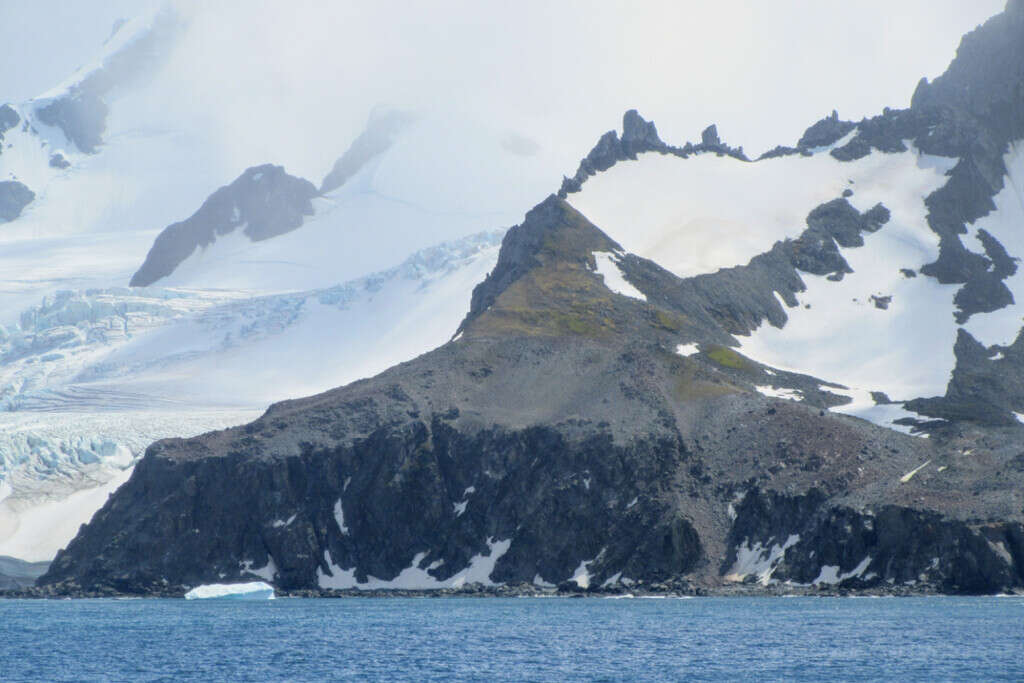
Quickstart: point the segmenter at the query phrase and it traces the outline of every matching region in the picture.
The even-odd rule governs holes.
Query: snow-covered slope
[[[811,224],[811,212],[834,200],[845,201],[862,214],[879,205],[889,212],[882,227],[845,246],[826,236],[827,245],[850,268],[826,275],[801,271],[802,291],[776,291],[787,318],[781,326],[764,319],[749,335],[737,337],[741,354],[766,365],[839,383],[848,389],[821,388],[851,399],[836,410],[861,416],[886,426],[907,429],[893,420],[922,417],[903,409],[902,403],[911,399],[945,395],[957,362],[953,349],[962,328],[986,345],[1010,345],[1022,329],[1022,309],[1016,303],[991,312],[975,312],[963,324],[957,320],[962,279],[946,285],[921,269],[940,260],[940,236],[931,228],[927,198],[946,185],[959,158],[921,153],[910,140],[903,140],[903,151],[872,151],[852,160],[839,151],[861,132],[856,126],[830,144],[753,161],[710,151],[660,153],[646,152],[620,161],[584,181],[580,190],[568,195],[568,201],[631,253],[651,259],[683,279],[741,267],[780,244],[795,245]],[[962,243],[977,259],[992,257],[979,236],[979,229],[996,238],[1013,258],[1024,254],[1020,233],[1024,215],[1020,181],[1024,162],[1019,143],[1013,143],[1005,157],[1007,173],[1003,190],[994,198],[996,210],[976,222]],[[1017,303],[1024,300],[1020,270],[1005,281]],[[766,388],[799,399],[799,391]],[[818,124],[839,126],[834,116]]]
[[[0,178],[25,187],[32,197],[0,230],[0,454],[0,554],[31,560],[49,560],[129,474],[136,460],[153,440],[201,433],[251,420],[273,400],[314,393],[373,374],[446,342],[467,310],[472,286],[484,277],[496,258],[501,233],[477,234],[512,222],[557,175],[548,158],[530,148],[510,151],[488,126],[441,116],[419,115],[402,136],[326,196],[315,198],[315,213],[295,232],[252,243],[243,230],[223,236],[153,288],[126,287],[162,228],[191,215],[213,191],[238,175],[214,130],[201,127],[201,116],[168,128],[153,111],[162,99],[177,97],[160,78],[163,61],[174,56],[175,14],[162,9],[120,26],[92,61],[63,83],[31,101],[13,104],[0,111]]]
[[[333,287],[293,294],[253,297],[243,292],[117,288],[88,291],[65,291],[22,313],[20,327],[0,341],[0,401],[7,411],[0,415],[0,553],[32,561],[50,559],[128,475],[146,446],[160,438],[192,435],[252,420],[272,401],[315,393],[377,373],[446,341],[466,311],[472,286],[486,275],[496,260],[501,232],[480,234],[417,252],[396,268]]]
[[[35,195],[16,219],[4,224],[0,236],[0,325],[11,326],[23,310],[46,294],[65,289],[124,285],[160,228],[193,210],[233,169],[226,165],[210,131],[165,128],[151,124],[149,92],[173,41],[179,22],[173,11],[161,9],[122,24],[94,59],[57,87],[32,100],[8,105],[18,118],[17,126],[3,132],[0,179],[21,182]]]
[[[560,171],[543,151],[508,147],[500,131],[472,121],[422,114],[394,134],[392,144],[370,158],[339,187],[313,200],[315,215],[306,219],[302,227],[266,240],[253,240],[239,228],[228,229],[209,246],[199,246],[169,275],[153,282],[156,286],[277,292],[322,287],[391,267],[400,256],[436,243],[515,223],[541,197],[548,193]]]

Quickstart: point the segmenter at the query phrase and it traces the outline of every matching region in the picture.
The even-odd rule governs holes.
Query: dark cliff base
[[[755,584],[736,584],[697,586],[685,581],[671,581],[627,588],[622,587],[596,588],[591,590],[543,588],[530,584],[516,584],[497,586],[473,584],[464,587],[424,590],[391,589],[385,590],[365,590],[355,589],[341,590],[321,589],[277,590],[277,598],[312,599],[462,598],[571,598],[662,597],[666,598],[703,597],[727,598],[734,597],[821,597],[825,598],[848,597],[922,597],[950,595],[937,586],[929,585],[907,586],[881,586],[861,589],[830,586],[805,586],[786,584],[763,586]],[[46,586],[0,591],[0,599],[101,599],[118,598],[183,599],[184,591],[175,591],[140,593],[123,593],[111,590],[93,591],[56,589]],[[1016,588],[1003,593],[982,595],[1008,595],[1024,597],[1024,588]]]

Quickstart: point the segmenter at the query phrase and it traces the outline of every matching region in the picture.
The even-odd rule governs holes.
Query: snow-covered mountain
[[[558,174],[551,157],[536,145],[501,128],[455,116],[381,108],[368,113],[368,126],[343,149],[323,180],[306,181],[271,163],[241,171],[228,165],[215,132],[183,120],[180,127],[153,127],[152,114],[163,98],[175,98],[162,71],[177,58],[176,41],[186,20],[166,7],[117,26],[97,57],[64,82],[33,100],[0,107],[0,291],[0,554],[33,561],[51,559],[126,477],[147,444],[161,438],[192,435],[251,420],[275,399],[312,393],[376,373],[445,342],[467,310],[472,286],[494,266],[502,232]]]
[[[468,580],[578,590],[630,589],[639,584],[690,590],[739,583],[902,591],[995,592],[1024,588],[1024,462],[1024,323],[1017,305],[1024,211],[1020,153],[1024,132],[1024,0],[1010,0],[1005,11],[966,36],[945,75],[918,83],[910,106],[853,123],[833,114],[811,125],[798,142],[750,159],[709,126],[696,143],[670,144],[636,110],[625,113],[622,130],[602,135],[575,172],[508,231],[449,343],[367,379],[275,405],[247,426],[153,444],[126,483],[55,560],[40,584],[55,592],[178,594],[197,584],[259,577],[285,590],[452,587]],[[221,205],[204,235],[222,235],[166,275],[193,273],[190,258],[219,254],[202,278],[235,272],[247,254],[317,234],[318,214],[268,240],[253,239],[241,199]],[[400,146],[400,132],[353,159],[369,160],[327,197],[349,189]],[[372,227],[380,233],[402,223],[390,218]]]
[[[870,392],[881,392],[899,400],[944,393],[954,362],[953,347],[957,333],[954,297],[960,287],[917,272],[939,256],[939,236],[928,227],[925,198],[943,186],[958,159],[920,153],[911,143],[901,152],[874,151],[854,161],[841,161],[830,153],[853,140],[859,128],[846,126],[850,131],[831,142],[796,153],[750,161],[710,149],[681,154],[645,151],[587,179],[579,191],[568,195],[568,201],[623,246],[626,253],[654,260],[679,278],[695,278],[746,266],[778,244],[799,241],[819,220],[827,230],[846,220],[850,235],[826,234],[816,248],[831,250],[839,268],[831,272],[804,264],[795,287],[772,289],[770,283],[759,293],[777,297],[784,312],[773,320],[766,316],[756,328],[738,337],[740,353],[767,365],[838,382],[853,401],[837,409],[885,424],[912,415],[897,404],[875,404]],[[876,206],[887,219],[859,235],[857,220]],[[764,389],[774,394],[787,389],[781,385]]]

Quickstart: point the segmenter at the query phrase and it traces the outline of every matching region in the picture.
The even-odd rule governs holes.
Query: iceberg
[[[183,596],[188,600],[199,599],[222,599],[269,600],[275,598],[274,587],[264,582],[259,581],[255,582],[228,584],[208,584],[195,587]]]

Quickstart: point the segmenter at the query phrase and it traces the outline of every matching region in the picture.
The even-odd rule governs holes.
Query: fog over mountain
[[[271,159],[302,177],[322,177],[334,161],[334,151],[360,132],[370,109],[378,104],[467,114],[543,146],[567,169],[591,143],[592,134],[634,107],[657,121],[665,139],[684,140],[714,121],[728,138],[755,154],[802,134],[802,123],[835,109],[851,120],[910,103],[906,84],[942,73],[960,36],[1002,8],[999,0],[909,0],[895,4],[876,0],[861,3],[784,1],[769,4],[736,0],[715,3],[525,2],[509,7],[470,2],[413,3],[229,2],[172,2],[189,21],[161,85],[139,103],[152,125],[210,131],[230,166],[239,170]],[[114,21],[141,13],[156,2],[7,3],[0,10],[0,55],[8,67],[0,78],[0,92],[9,101],[34,97],[65,78],[70,71],[93,57],[95,46],[107,37]]]

